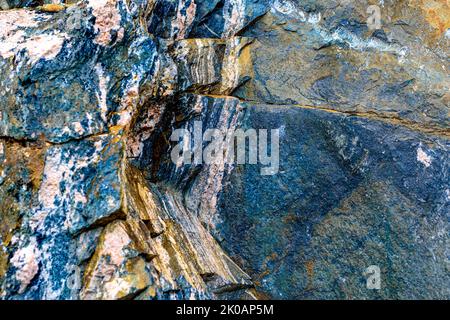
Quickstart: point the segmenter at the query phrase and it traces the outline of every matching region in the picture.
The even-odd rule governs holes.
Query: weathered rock
[[[240,98],[252,102],[241,104],[236,100],[234,110],[245,109],[236,119],[229,113],[223,117],[223,97],[186,95],[179,98],[171,118],[165,122],[171,129],[144,143],[140,168],[150,167],[147,176],[182,191],[187,208],[201,219],[227,252],[249,272],[261,294],[276,298],[448,298],[448,183],[448,92],[447,61],[443,58],[448,47],[445,19],[435,13],[447,9],[443,3],[421,4],[416,9],[406,4],[386,5],[385,29],[372,32],[365,23],[367,4],[344,2],[327,1],[311,3],[276,1],[265,16],[239,34],[256,39],[249,47],[247,62],[255,68],[245,72],[252,78],[233,93]],[[192,133],[195,121],[201,121],[201,128],[229,129],[234,120],[233,128],[281,129],[280,172],[272,176],[261,176],[260,166],[174,165],[170,160],[171,148],[161,149],[166,156],[150,157],[149,152],[162,141],[168,141],[171,130],[186,128]],[[221,41],[202,40],[202,51],[194,55],[190,49],[184,56],[198,57],[185,59],[179,68],[183,75],[181,83],[197,94],[208,94],[218,80],[217,47],[210,48]],[[367,289],[365,271],[371,264],[381,267],[383,290],[373,291]],[[403,25],[399,11],[408,17],[414,26]],[[202,58],[203,54],[211,56],[209,68]],[[193,40],[179,42],[184,47]],[[415,32],[417,26],[426,35]]]
[[[156,2],[153,12],[149,16],[148,31],[158,37],[165,39],[206,38],[227,38],[237,34],[253,21],[261,16],[270,9],[269,4],[271,2],[266,0],[249,2],[244,0],[165,0]]]
[[[27,10],[17,10],[0,12],[1,29],[0,40],[2,44],[0,63],[3,72],[0,79],[2,100],[0,135],[20,139],[35,140],[39,138],[58,143],[106,132],[109,124],[126,125],[138,103],[135,99],[143,98],[147,94],[138,91],[153,79],[149,77],[155,73],[156,46],[150,38],[142,36],[139,31],[133,31],[132,13],[126,9],[121,1],[105,1],[74,5],[63,12],[52,14],[45,14]],[[104,10],[109,10],[110,16],[106,15]]]
[[[382,16],[374,30],[368,11],[371,1],[326,0],[313,1],[281,0],[147,0],[20,1],[0,0],[0,245],[0,298],[5,299],[338,299],[449,299],[449,163],[448,91],[449,7],[445,0],[384,1],[377,4]],[[224,160],[236,151],[229,133],[238,130],[278,129],[279,134],[258,137],[259,141],[268,137],[269,148],[243,164]],[[381,290],[367,288],[367,268],[376,266],[381,271]],[[191,147],[190,163],[174,161],[173,156],[179,146]],[[223,139],[195,139],[196,129],[202,132],[213,128]],[[195,136],[177,135],[181,143],[171,138],[182,130]],[[204,162],[212,154],[221,161]]]
[[[35,145],[30,145],[4,140],[0,140],[0,180],[1,218],[0,237],[1,235],[0,254],[0,276],[3,277],[7,271],[8,248],[11,244],[14,232],[20,227],[21,220],[23,216],[29,209],[41,183],[44,166],[44,150]]]
[[[222,95],[230,94],[237,88],[248,80],[251,72],[250,65],[248,60],[249,52],[250,39],[237,37],[234,37],[228,40],[208,39],[190,39],[178,41],[175,45],[173,56],[178,68],[178,73],[179,77],[178,82],[180,91],[186,91]]]
[[[137,295],[149,286],[150,276],[146,269],[145,260],[139,256],[135,247],[136,245],[130,237],[130,232],[125,222],[119,220],[112,223],[105,228],[101,236],[95,253],[88,265],[85,274],[85,282],[84,287],[81,292],[81,299],[121,299]]]
[[[377,120],[291,106],[248,105],[243,128],[280,128],[280,172],[274,176],[261,176],[258,166],[242,165],[233,172],[221,190],[216,228],[219,232],[223,248],[242,264],[260,289],[274,298],[303,299],[307,298],[348,299],[356,298],[425,299],[448,297],[448,218],[448,141],[444,138],[429,136],[392,124]],[[364,272],[371,265],[380,266],[382,274],[382,291],[367,290]]]
[[[438,43],[424,46],[421,32],[408,33],[411,26],[401,24],[407,20],[417,24],[419,30],[427,30],[431,27],[427,22],[420,19],[426,7],[422,5],[414,9],[406,3],[384,6],[383,17],[389,21],[383,21],[383,37],[379,36],[380,30],[374,31],[369,29],[364,20],[365,10],[370,5],[360,1],[354,7],[349,5],[335,10],[332,2],[320,1],[307,11],[308,6],[290,1],[275,1],[271,11],[256,23],[254,27],[249,30],[243,35],[256,38],[255,45],[251,47],[251,54],[255,69],[253,79],[245,85],[236,95],[246,100],[254,100],[272,104],[295,104],[322,107],[352,113],[364,113],[398,119],[407,124],[432,131],[445,131],[448,126],[449,98],[448,93],[449,81],[447,73],[449,66],[442,48],[448,48],[449,40],[442,29]],[[344,10],[351,10],[353,19]]]
[[[135,235],[143,234],[140,230],[145,229],[152,238],[148,240],[149,246],[153,251],[152,264],[160,275],[148,288],[154,294],[150,298],[169,296],[168,292],[176,293],[180,298],[212,298],[224,292],[250,287],[251,283],[249,278],[223,251],[199,219],[191,212],[186,209],[180,194],[165,186],[158,186],[154,185],[149,188],[141,173],[129,166],[127,173],[127,178],[130,188],[125,192],[128,205],[128,224],[136,230]],[[140,239],[139,244],[146,243],[145,239]]]
[[[277,175],[261,176],[261,166],[243,165],[192,165],[176,166],[166,159],[159,162],[162,169],[156,178],[182,191],[187,208],[198,216],[227,252],[248,271],[260,292],[274,298],[302,299],[307,298],[347,299],[354,298],[436,298],[448,296],[447,260],[448,232],[448,192],[447,177],[449,169],[446,159],[449,145],[446,138],[413,131],[393,120],[350,115],[310,107],[240,104],[237,99],[227,106],[223,99],[198,96],[185,96],[175,128],[190,128],[193,133],[194,121],[201,121],[203,130],[210,128],[231,129],[280,128],[280,166]],[[382,270],[384,291],[367,291],[365,271],[370,265],[378,265]]]

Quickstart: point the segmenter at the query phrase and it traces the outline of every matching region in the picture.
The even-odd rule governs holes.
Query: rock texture
[[[0,298],[10,299],[450,299],[449,176],[449,48],[450,8],[446,0],[370,1],[328,0],[136,0],[0,1]],[[194,130],[199,123],[202,130],[280,129],[279,171],[262,176],[261,164],[215,163],[174,164],[170,156],[178,144],[170,139],[176,128]],[[366,286],[366,268],[374,265],[380,267],[381,288],[373,291]],[[378,29],[372,29],[368,8],[375,5],[382,11]],[[211,143],[205,142],[192,146],[202,148]]]

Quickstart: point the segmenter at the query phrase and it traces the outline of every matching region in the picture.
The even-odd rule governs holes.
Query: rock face
[[[0,237],[0,298],[7,299],[450,299],[449,81],[448,72],[450,9],[445,0],[373,1],[322,0],[144,0],[18,1],[0,0]],[[259,133],[256,158],[252,158],[252,136],[248,136],[243,162],[232,144],[236,130],[246,134]],[[174,158],[182,146],[194,151],[194,157]],[[206,129],[213,129],[217,138],[201,139]],[[210,153],[219,161],[206,162]],[[235,161],[226,161],[236,151]]]

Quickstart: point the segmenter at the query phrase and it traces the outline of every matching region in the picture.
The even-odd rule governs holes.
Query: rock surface
[[[373,1],[324,0],[135,0],[23,1],[0,0],[0,299],[450,299],[449,176],[449,48],[450,8],[445,0]],[[237,130],[279,129],[279,162],[269,169],[263,163],[237,163],[173,162],[172,155],[179,144],[170,137],[180,129],[192,131],[214,129],[226,138],[218,143],[227,153],[234,152],[225,133]],[[380,268],[381,288],[373,290],[367,286],[370,266]],[[182,138],[182,143],[200,151],[213,145],[213,141]],[[382,15],[374,29],[371,16],[377,7]],[[277,153],[274,144],[266,152]]]

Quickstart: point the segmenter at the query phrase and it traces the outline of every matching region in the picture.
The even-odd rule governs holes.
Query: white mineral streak
[[[98,78],[99,86],[99,92],[96,93],[97,97],[97,100],[99,101],[99,105],[101,112],[101,116],[102,118],[106,123],[107,119],[108,108],[107,105],[107,86],[109,81],[109,77],[105,75],[102,67],[100,63],[96,64],[95,69]]]
[[[42,205],[46,208],[54,208],[55,206],[54,202],[57,197],[62,195],[61,194],[59,182],[63,181],[65,175],[69,174],[73,165],[73,162],[64,163],[62,160],[62,152],[54,152],[48,155],[45,162],[44,173],[44,178],[39,191],[39,200]]]
[[[183,64],[190,77],[191,84],[202,85],[210,84],[219,80],[215,71],[218,61],[215,50],[215,45],[218,44],[218,40],[214,39],[191,39],[178,42],[177,53],[177,60]]]
[[[224,6],[224,14],[225,24],[223,33],[223,37],[228,38],[234,35],[238,32],[244,27],[245,23],[245,0],[226,0]]]
[[[39,251],[37,247],[36,240],[35,238],[31,238],[28,245],[24,247],[18,249],[14,254],[10,261],[12,265],[17,269],[15,275],[16,279],[20,282],[19,294],[23,293],[32,280],[38,272],[39,268]]]
[[[175,261],[182,273],[186,278],[188,282],[200,288],[204,287],[204,283],[199,274],[206,273],[216,273],[215,269],[220,267],[218,263],[214,263],[217,252],[211,249],[211,244],[209,240],[210,235],[206,233],[197,217],[186,211],[177,196],[168,192],[166,200],[163,203],[165,211],[171,216],[171,212],[176,215],[171,217],[180,227],[180,229],[170,229],[163,233],[162,237],[155,238],[155,247],[159,256],[155,259],[158,267],[165,279],[167,279],[172,287],[178,286],[172,279],[176,279],[177,275],[173,267]],[[200,269],[196,269],[193,264],[194,260]],[[174,248],[177,248],[175,256],[172,252]],[[182,247],[179,246],[183,243]]]
[[[292,2],[280,0],[275,0],[272,7],[273,9],[274,10],[285,15],[289,15],[295,12],[296,9]]]
[[[198,95],[197,94],[195,103],[193,107],[193,111],[198,114],[201,114],[203,107],[203,102],[202,104],[203,98],[201,95]]]
[[[362,39],[356,35],[342,28],[339,28],[330,34],[328,31],[321,29],[320,33],[325,40],[330,41],[335,41],[342,42],[346,44],[352,49],[363,51],[365,50],[374,49],[381,52],[387,52],[396,54],[399,58],[400,62],[404,61],[405,56],[408,54],[408,50],[406,47],[402,47],[396,44],[389,44],[383,41],[376,39],[372,38],[368,40],[366,39]]]
[[[110,280],[110,281],[103,284],[104,288],[100,291],[98,292],[98,296],[96,297],[106,300],[115,300],[119,298],[123,295],[124,292],[128,292],[130,289],[130,285],[131,285],[130,281],[120,277],[115,277]],[[99,293],[104,293],[100,297]]]
[[[38,15],[34,11],[24,10],[12,10],[10,11],[0,11],[0,56],[5,59],[11,58],[18,54],[22,50],[26,50],[29,61],[32,65],[42,58],[49,60],[55,58],[60,51],[67,36],[66,34],[59,31],[54,31],[31,36],[27,36],[26,29],[39,27]],[[40,20],[45,20],[45,17],[40,16]]]
[[[178,84],[178,69],[176,64],[170,56],[161,53],[155,63],[156,68],[158,71],[158,76],[154,78],[159,84],[160,93],[162,97],[172,96],[175,92]]]
[[[230,94],[234,89],[238,87],[241,73],[241,66],[239,62],[240,53],[243,48],[247,43],[246,41],[242,41],[242,38],[235,37],[228,40],[223,62],[222,69],[222,73],[221,77],[222,79],[220,92],[224,94]]]
[[[417,161],[421,162],[424,166],[428,168],[431,164],[432,163],[432,159],[431,156],[427,155],[424,150],[420,147],[417,150]]]
[[[303,11],[294,3],[288,0],[277,0],[272,5],[271,12],[275,14],[280,14],[295,20],[310,24],[325,42],[332,43],[339,43],[343,44],[352,50],[365,51],[380,52],[392,54],[397,57],[399,63],[406,67],[409,73],[414,77],[421,80],[425,83],[431,84],[436,83],[437,89],[446,95],[449,84],[449,78],[445,68],[441,71],[434,67],[434,60],[429,58],[437,54],[436,53],[420,43],[410,43],[409,46],[403,46],[397,43],[388,43],[376,38],[362,38],[342,27],[340,27],[331,32],[320,25],[321,18],[319,13],[313,14],[309,14]]]
[[[195,0],[183,0],[179,0],[177,12],[176,21],[172,25],[172,29],[171,33],[173,37],[177,40],[185,38],[190,27],[195,20],[196,8]],[[190,1],[189,6],[185,9],[185,5]],[[185,13],[182,10],[186,9]]]
[[[179,41],[177,48],[177,61],[182,65],[181,69],[188,74],[190,83],[187,85],[214,85],[220,82],[219,94],[228,94],[238,86],[240,77],[242,73],[240,61],[240,55],[244,47],[250,42],[245,38],[237,37],[233,37],[225,41],[214,39],[192,39]],[[218,51],[225,45],[223,61],[219,61]]]
[[[193,41],[191,40],[181,40],[177,42],[176,53],[176,60],[181,62],[185,65],[188,65],[188,60],[190,49],[189,42],[187,41]]]
[[[194,56],[195,56],[195,60],[191,70],[191,74],[193,83],[200,84],[208,84],[213,82],[217,80],[217,77],[215,73],[215,65],[214,65],[217,60],[215,51],[214,46],[214,40],[206,39],[208,40],[200,39],[196,39],[195,41],[197,52]]]
[[[52,272],[58,263],[58,258],[55,259],[53,249],[57,244],[55,239],[51,239],[50,241],[43,244],[40,251],[41,263],[41,271],[39,275],[39,279],[46,283],[51,283],[57,281],[52,276]],[[61,295],[62,291],[65,289],[64,286],[55,289],[53,285],[47,285],[43,287],[43,300],[54,300],[58,299]],[[63,282],[67,279],[59,279],[59,282]]]
[[[98,34],[95,39],[96,43],[103,46],[109,46],[111,43],[111,31],[117,31],[118,35],[117,42],[123,37],[124,31],[120,24],[121,20],[121,16],[118,7],[118,0],[90,0],[87,5],[92,9],[92,13],[96,18],[94,27]]]
[[[96,257],[90,262],[96,264],[91,266],[92,268],[91,273],[87,275],[88,279],[86,286],[80,294],[83,299],[116,299],[120,293],[130,289],[130,283],[124,279],[120,277],[119,272],[126,260],[126,249],[132,242],[125,225],[124,221],[116,221],[106,227],[101,238],[102,239],[97,248]]]
[[[224,176],[233,170],[233,164],[230,163],[225,166],[225,160],[228,155],[228,152],[233,152],[233,150],[227,150],[227,147],[231,145],[232,134],[228,134],[236,129],[239,117],[239,109],[240,107],[237,99],[233,98],[227,98],[223,100],[223,106],[222,111],[219,117],[217,128],[221,128],[222,134],[225,138],[219,150],[226,150],[226,154],[223,161],[218,164],[210,164],[205,172],[206,178],[206,183],[202,186],[203,190],[199,193],[201,198],[200,211],[201,220],[206,223],[213,230],[215,230],[215,226],[221,223],[221,219],[217,212],[218,196],[223,188],[223,182]]]

